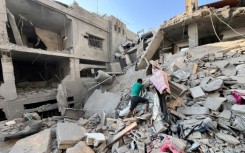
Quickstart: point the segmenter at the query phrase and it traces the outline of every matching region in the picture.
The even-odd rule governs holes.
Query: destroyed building
[[[174,54],[187,49],[207,44],[225,41],[235,40],[239,39],[244,38],[245,30],[245,23],[243,19],[245,16],[244,1],[232,0],[224,0],[213,3],[200,6],[198,5],[198,1],[194,0],[187,0],[186,3],[186,12],[180,14],[168,20],[161,24],[151,39],[154,41],[152,47],[149,46],[147,53],[143,56],[150,60],[153,56],[154,60],[159,58],[163,60],[162,55],[168,53]],[[144,57],[140,59],[143,60],[139,63],[139,67],[143,68],[145,65]]]
[[[0,16],[1,24],[0,29],[1,33],[0,48],[1,53],[0,80],[0,116],[1,120],[6,119],[12,119],[17,117],[21,117],[24,112],[29,112],[38,107],[45,105],[51,105],[46,111],[58,108],[57,107],[56,97],[57,93],[57,86],[62,80],[67,88],[69,105],[75,106],[85,99],[87,94],[86,82],[93,82],[94,80],[87,77],[94,78],[94,74],[99,70],[105,70],[110,71],[110,62],[114,62],[114,54],[118,49],[118,45],[126,41],[134,41],[137,37],[134,33],[127,29],[126,24],[113,16],[101,16],[95,13],[91,13],[74,3],[70,6],[58,2],[47,0],[2,0],[0,6],[1,13]]]
[[[16,3],[10,0],[6,0],[6,15],[7,29],[5,33],[11,43],[1,42],[0,49],[2,54],[3,82],[1,86],[3,101],[0,105],[5,113],[9,109],[8,120],[0,121],[0,152],[7,153],[41,152],[54,153],[155,153],[163,152],[184,153],[245,153],[245,40],[244,31],[245,0],[224,0],[202,6],[198,6],[198,0],[186,0],[186,12],[180,14],[165,22],[156,30],[151,30],[137,37],[132,33],[123,28],[118,20],[113,17],[107,17],[89,13],[89,22],[82,15],[80,20],[80,13],[86,11],[74,4],[69,6],[51,1],[35,0],[17,0],[21,3]],[[72,48],[68,48],[48,50],[53,44],[54,39],[49,39],[51,34],[43,25],[47,19],[43,14],[43,9],[58,8],[59,12],[65,11],[66,23],[71,19],[72,40],[69,44],[74,44]],[[145,113],[143,104],[138,104],[129,118],[127,114],[131,106],[131,92],[132,86],[139,78],[143,78],[143,84],[148,90],[141,96],[149,100],[149,111]],[[36,49],[24,44],[25,36],[22,20],[29,23],[31,27],[35,27],[35,33],[39,44],[46,45],[41,49]],[[103,27],[102,21],[108,23],[108,32],[99,29],[93,33],[86,31],[84,35],[77,32],[80,23],[93,24],[94,18],[100,20],[99,25]],[[29,3],[38,5],[40,9],[40,23],[29,16],[16,12],[20,6]],[[108,54],[102,59],[95,50],[101,45],[89,40],[94,40],[101,32],[108,35],[102,40],[107,42],[110,49],[104,51]],[[39,95],[40,91],[43,103],[37,105],[26,102],[29,95],[35,103],[35,95]],[[51,104],[46,104],[48,89],[55,92]],[[70,39],[65,29],[60,37],[65,42]],[[47,111],[58,107],[62,115]],[[45,73],[38,68],[44,62],[47,68]],[[16,93],[16,91],[5,87],[16,87],[18,94],[14,96],[6,93]],[[50,24],[54,22],[53,14],[49,12]],[[26,12],[30,9],[39,10],[34,6],[25,8]],[[68,105],[79,104],[76,109]],[[166,115],[163,110],[163,102],[166,106]],[[90,93],[84,101],[83,94]],[[21,111],[15,117],[15,110]],[[53,85],[47,89],[46,83]],[[96,48],[87,49],[96,44]],[[82,32],[85,25],[80,25]],[[12,11],[10,6],[16,6]],[[60,17],[55,17],[57,23]],[[30,78],[39,80],[26,80]],[[38,75],[34,75],[37,69]],[[62,23],[54,26],[59,27]],[[52,114],[47,117],[48,112]],[[28,74],[22,77],[23,73]],[[23,45],[16,44],[22,42]],[[86,51],[81,50],[85,47]],[[36,27],[37,23],[41,24]]]

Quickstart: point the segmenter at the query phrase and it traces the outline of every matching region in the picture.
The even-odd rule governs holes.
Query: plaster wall
[[[4,97],[5,100],[13,100],[17,98],[17,95],[15,83],[14,70],[13,66],[12,59],[4,55],[1,59],[4,83],[0,85],[0,95]]]
[[[1,11],[0,16],[0,44],[5,44],[9,42],[8,39],[7,31],[6,29],[7,17],[6,8],[6,4],[5,0],[2,0],[0,4],[0,13]]]
[[[95,27],[83,22],[76,19],[74,19],[72,20],[73,24],[73,41],[74,51],[74,55],[79,58],[84,59],[92,60],[97,61],[109,62],[108,56],[109,50],[109,41],[108,43],[109,36],[108,32],[102,30],[96,27]],[[88,36],[90,35],[92,35],[100,38],[103,39],[102,44],[102,48],[97,48],[89,45],[89,43]]]

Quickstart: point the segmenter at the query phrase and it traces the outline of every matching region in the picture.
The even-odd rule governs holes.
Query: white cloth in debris
[[[154,98],[153,103],[154,101],[153,107],[153,111],[152,118],[154,121],[158,121],[162,120],[161,115],[162,113],[161,112],[160,101],[158,96],[156,92],[154,95]]]

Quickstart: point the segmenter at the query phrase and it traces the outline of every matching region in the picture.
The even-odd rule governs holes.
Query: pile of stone
[[[163,62],[159,68],[169,74],[169,85],[172,93],[165,96],[168,108],[168,116],[163,116],[159,104],[160,100],[156,91],[149,82],[149,77],[146,76],[146,69],[135,71],[134,67],[129,67],[124,75],[118,76],[108,89],[103,86],[104,93],[100,90],[95,90],[89,98],[83,109],[68,109],[64,107],[62,116],[55,116],[50,118],[42,119],[35,113],[26,113],[22,119],[0,122],[0,144],[1,152],[20,153],[28,152],[33,153],[60,153],[64,152],[71,153],[143,153],[154,153],[171,151],[176,153],[191,152],[203,152],[207,153],[222,152],[245,152],[245,141],[244,137],[245,127],[245,84],[245,57],[244,53],[245,47],[245,40],[220,43],[202,46],[172,55],[167,57],[164,64]],[[150,104],[150,109],[149,113],[144,113],[143,105],[137,106],[135,113],[129,118],[120,118],[125,115],[130,104],[130,89],[132,85],[139,78],[145,79],[145,85],[150,87],[150,91],[147,91],[143,96],[149,100]]]

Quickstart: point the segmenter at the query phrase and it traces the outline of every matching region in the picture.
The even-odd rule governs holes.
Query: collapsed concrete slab
[[[208,97],[205,102],[204,105],[206,107],[212,110],[216,111],[220,108],[223,103],[224,102],[228,99],[224,98],[212,98]]]
[[[196,86],[198,87],[191,88],[190,91],[194,99],[195,98],[199,98],[205,96],[205,94],[200,86]]]
[[[59,123],[58,122],[56,131],[57,135],[58,147],[60,149],[66,149],[72,147],[77,143],[83,139],[86,135],[85,136],[86,130],[86,129],[80,126],[75,123]]]
[[[16,142],[16,143],[12,149],[11,149],[10,153],[45,153],[49,153],[51,152],[50,148],[51,150],[50,144],[51,146],[51,130],[49,129],[47,129],[43,131],[31,136],[27,137]]]
[[[231,144],[238,144],[241,142],[239,140],[234,137],[230,135],[219,132],[219,133],[214,134],[219,138]]]
[[[82,141],[77,144],[72,148],[68,148],[66,151],[66,153],[94,153],[94,152],[91,148],[87,146],[85,142]]]
[[[203,90],[207,92],[211,92],[219,89],[223,86],[223,80],[221,79],[218,79],[214,80],[210,82],[203,86],[202,87]]]
[[[179,107],[177,110],[177,112],[179,112],[185,115],[196,115],[209,114],[210,112],[208,108],[206,107],[200,107],[193,106],[189,107]]]
[[[5,141],[17,139],[25,137],[31,135],[40,131],[41,130],[42,122],[43,121],[30,120],[32,121],[29,121],[23,124],[21,128],[15,129],[19,132],[10,133],[6,133],[4,134],[0,133],[0,141]]]
[[[237,115],[241,116],[245,116],[245,105],[240,105],[236,104],[232,106],[232,111]]]
[[[103,111],[108,114],[113,113],[117,108],[120,102],[121,98],[121,96],[114,93],[108,92],[104,92],[103,94],[101,90],[95,90],[91,96],[90,96],[88,100],[85,104],[84,109],[85,110],[90,114],[94,114],[96,113],[98,114],[103,112]]]
[[[219,114],[219,117],[229,120],[230,120],[232,114],[230,110],[224,110],[223,112]]]
[[[146,66],[146,62],[145,59],[149,61],[153,56],[158,49],[164,37],[164,32],[159,29],[156,33],[153,34],[153,36],[152,40],[149,45],[145,52],[145,53],[141,59],[138,64],[138,68],[142,69],[143,68]]]

